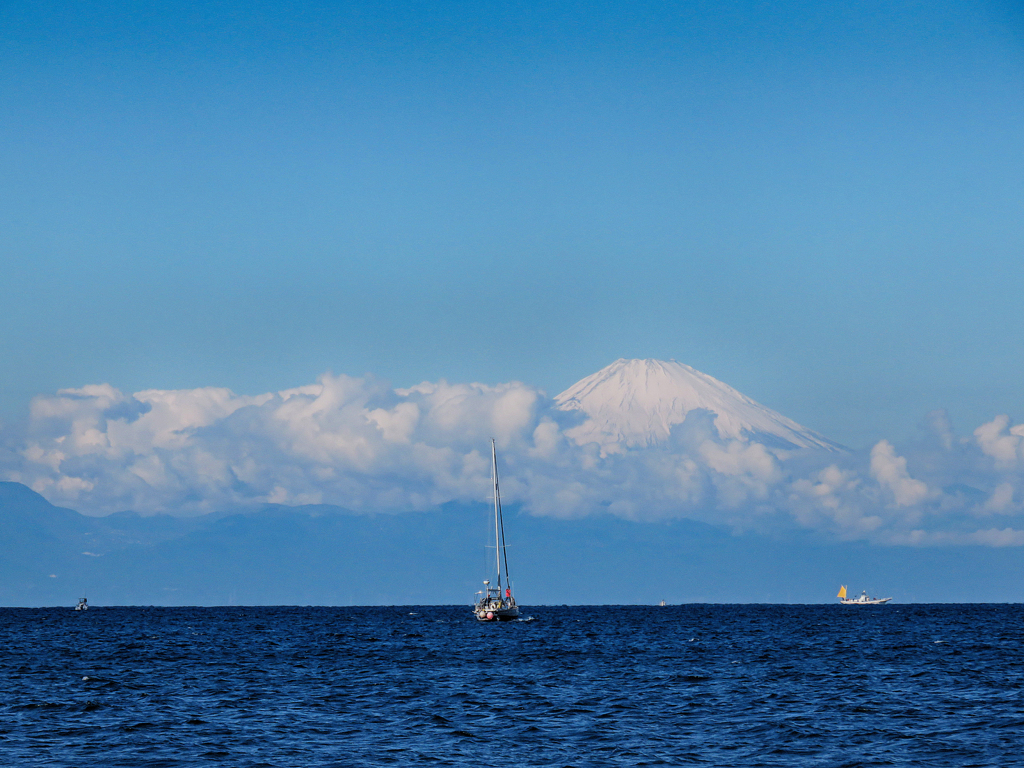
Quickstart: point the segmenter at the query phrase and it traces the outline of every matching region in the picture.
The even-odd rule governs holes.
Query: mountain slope
[[[691,412],[704,411],[714,414],[714,425],[719,437],[759,442],[773,448],[842,450],[841,446],[745,396],[731,387],[686,365],[673,361],[619,359],[600,371],[583,379],[554,398],[560,410],[578,410],[586,415],[587,421],[567,433],[579,443],[597,442],[608,453],[626,447],[650,446],[667,440],[673,426],[684,422]]]

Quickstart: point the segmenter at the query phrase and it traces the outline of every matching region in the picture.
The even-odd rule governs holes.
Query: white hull
[[[520,614],[518,606],[514,606],[502,608],[490,608],[478,606],[475,610],[475,614],[478,621],[486,622],[497,621],[507,621],[517,619]]]
[[[842,585],[837,596],[841,605],[852,605],[856,606],[873,605],[881,605],[887,603],[892,599],[891,597],[881,598],[871,598],[864,590],[857,598],[847,598],[847,587]]]

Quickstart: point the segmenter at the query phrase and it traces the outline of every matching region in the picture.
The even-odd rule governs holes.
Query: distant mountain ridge
[[[817,433],[754,401],[723,382],[679,362],[648,359],[619,359],[596,373],[581,380],[554,398],[558,408],[567,411],[578,410],[587,416],[584,423],[566,432],[580,444],[591,442],[600,444],[605,452],[613,452],[623,447],[647,447],[667,441],[673,426],[683,423],[690,413],[704,411],[714,415],[714,425],[719,437],[764,443],[769,448],[843,451],[842,446]]]
[[[433,511],[390,514],[358,514],[330,505],[295,507],[271,505],[241,513],[217,513],[187,518],[122,513],[94,518],[54,506],[22,484],[0,482],[0,606],[73,605],[77,598],[86,595],[94,606],[129,605],[323,604],[327,605],[448,604],[468,603],[490,570],[490,555],[486,544],[493,519],[489,504],[447,504]],[[506,521],[512,524],[510,554],[513,582],[535,603],[635,602],[639,595],[678,571],[676,547],[682,547],[690,570],[698,567],[708,542],[732,542],[729,531],[688,520],[654,527],[606,517],[574,522],[524,515],[509,506]],[[635,563],[635,551],[658,548],[674,565]],[[570,578],[598,559],[608,567],[582,580]],[[647,598],[650,603],[664,596],[661,590]]]
[[[429,512],[359,515],[334,506],[288,507],[273,505],[240,514],[221,513],[189,518],[122,513],[98,519],[53,506],[25,486],[5,482],[0,485],[0,606],[66,606],[70,617],[76,598],[86,595],[93,606],[128,605],[404,605],[466,604],[466,622],[473,622],[467,606],[489,570],[491,553],[485,545],[493,518],[488,504],[449,504]],[[954,547],[871,547],[861,542],[824,543],[804,534],[788,541],[732,534],[724,528],[688,520],[641,524],[606,515],[570,520],[530,516],[510,507],[506,519],[513,581],[522,604],[629,604],[666,602],[832,602],[838,584],[855,580],[870,591],[883,589],[898,601],[1020,602],[1024,596],[1024,562],[1016,548]],[[98,620],[102,611],[89,611],[90,620]]]

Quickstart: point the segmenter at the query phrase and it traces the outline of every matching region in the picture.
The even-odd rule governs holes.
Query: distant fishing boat
[[[73,610],[77,611],[83,611],[88,610],[87,597],[83,597],[78,599],[78,603]]]
[[[866,591],[862,591],[861,595],[855,598],[847,598],[847,587],[842,585],[837,596],[840,600],[840,604],[845,605],[880,605],[891,601],[892,597],[880,598],[872,598],[867,595]]]
[[[478,621],[507,621],[519,618],[519,608],[512,593],[511,581],[509,577],[499,487],[495,443],[492,438],[492,477],[493,485],[496,557],[495,561],[496,575],[496,586],[491,586],[491,579],[484,580],[484,590],[477,593],[479,597],[474,606],[474,614]],[[503,567],[505,580],[504,594],[502,584],[502,575]]]

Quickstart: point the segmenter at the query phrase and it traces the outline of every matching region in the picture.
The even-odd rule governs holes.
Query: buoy
[[[494,614],[491,612],[487,612],[486,617],[489,621],[490,620],[494,618]]]

